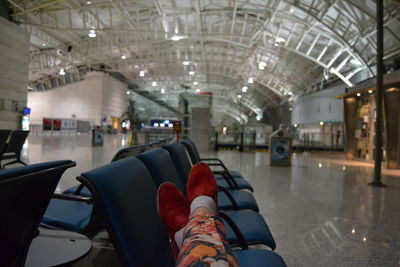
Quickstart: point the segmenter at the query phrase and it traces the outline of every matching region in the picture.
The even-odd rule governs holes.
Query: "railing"
[[[261,135],[251,131],[247,132],[246,131],[242,132],[236,131],[238,132],[231,132],[224,134],[216,132],[212,138],[211,138],[214,149],[217,150],[221,148],[229,148],[238,149],[239,151],[269,148],[269,134],[265,134]],[[306,133],[299,134],[295,133],[291,135],[293,139],[293,148],[304,151],[313,150],[323,150],[342,151],[344,148],[345,140],[344,136],[335,134]]]

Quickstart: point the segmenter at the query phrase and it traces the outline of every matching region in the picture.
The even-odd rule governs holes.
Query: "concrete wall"
[[[313,124],[317,123],[321,121],[328,121],[343,122],[343,110],[342,101],[335,98],[337,96],[343,94],[345,89],[344,86],[338,85],[300,98],[296,100],[293,105],[292,116],[291,124]]]
[[[66,118],[75,118],[79,120],[87,120],[97,125],[101,125],[102,118],[109,116],[116,117],[120,117],[125,110],[127,105],[126,98],[126,90],[127,86],[104,73],[100,72],[90,72],[83,81],[52,90],[41,92],[28,92],[28,105],[31,109],[31,124],[42,124],[43,117]]]
[[[27,97],[28,75],[30,35],[18,26],[0,17],[0,129],[18,129],[20,126],[20,117],[23,109],[26,105]]]

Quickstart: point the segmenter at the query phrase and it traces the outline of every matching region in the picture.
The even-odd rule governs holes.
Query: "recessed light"
[[[254,82],[254,78],[253,77],[249,77],[248,79],[248,83],[251,84]]]
[[[361,93],[359,93],[355,94],[359,97],[361,96]]]
[[[193,71],[189,71],[189,75],[194,75],[196,73]]]
[[[373,91],[371,89],[367,91],[369,92],[368,93],[372,94]]]
[[[92,28],[89,32],[88,36],[92,38],[96,37],[96,31],[93,29]]]
[[[127,58],[124,54],[123,56],[122,54],[121,59],[125,60]]]
[[[157,82],[155,81],[153,81],[152,84],[153,87],[157,86]]]
[[[145,72],[143,70],[139,72],[139,76],[142,77],[146,76],[145,75]]]
[[[191,63],[188,61],[183,61],[182,64],[185,65],[189,65]]]
[[[87,1],[86,4],[89,5],[93,3],[91,1]]]
[[[240,100],[242,96],[240,94],[236,96],[239,98]]]
[[[198,85],[198,83],[199,82],[195,81],[194,80],[193,85]]]
[[[160,90],[161,94],[164,94],[165,93],[165,89],[163,88]]]
[[[195,92],[198,93],[200,92],[200,89],[196,89]]]
[[[59,72],[59,75],[63,75],[62,76],[66,74],[64,69],[62,67]]]
[[[245,92],[243,93],[247,92],[248,88],[247,86],[243,86],[242,88],[242,92]]]
[[[42,43],[43,48],[45,45],[46,47],[46,43]]]
[[[322,126],[325,124],[323,123],[325,122],[321,121],[318,123]]]

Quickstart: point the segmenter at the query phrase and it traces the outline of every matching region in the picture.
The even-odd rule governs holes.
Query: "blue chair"
[[[38,228],[41,219],[61,177],[65,170],[76,165],[75,162],[67,160],[42,163],[10,169],[0,171],[0,212],[1,216],[0,223],[0,266],[24,266],[29,248],[32,241],[38,234]]]
[[[218,205],[219,209],[223,210],[232,209],[238,210],[239,209],[251,209],[258,212],[259,210],[257,203],[253,196],[250,192],[241,190],[235,190],[227,189],[223,187],[219,186],[220,191],[218,194]],[[179,143],[174,143],[163,146],[169,153],[174,163],[176,169],[183,184],[187,183],[188,176],[191,169],[192,165],[188,156],[185,148],[183,144]]]
[[[262,216],[258,213],[252,210],[235,210],[226,212],[227,216],[223,217],[228,240],[231,245],[239,245],[244,246],[252,244],[262,244],[266,245],[272,249],[276,248],[275,241],[270,231],[268,226]],[[164,182],[172,182],[183,192],[185,192],[185,185],[179,177],[179,175],[169,154],[165,149],[158,148],[141,154],[137,157],[144,162],[152,177],[157,187]],[[222,216],[226,213],[221,212]]]
[[[131,157],[118,161],[82,174],[78,179],[90,189],[96,204],[104,216],[106,227],[121,262],[123,266],[175,266],[175,260],[170,246],[167,232],[157,213],[157,197],[156,188],[146,166],[139,159]],[[286,267],[283,259],[277,254],[268,250],[256,249],[236,251],[236,256],[241,266],[247,266]]]
[[[194,143],[191,140],[187,139],[182,141],[182,143],[188,151],[190,157],[193,164],[195,164],[202,161],[208,164],[210,167],[215,166],[222,168],[222,171],[215,171],[218,184],[226,188],[237,189],[247,189],[253,192],[254,190],[252,186],[243,178],[239,172],[235,171],[228,170],[224,164],[220,159],[216,158],[201,158],[199,153]]]
[[[63,192],[64,195],[55,195],[53,199],[50,202],[42,220],[42,224],[50,228],[61,229],[80,233],[85,235],[90,238],[94,237],[98,232],[104,229],[101,216],[99,214],[95,205],[93,205],[90,190],[82,184],[78,185],[68,189]],[[112,162],[128,157],[134,156],[145,151],[146,147],[142,145],[140,146],[133,146],[121,149],[113,157]]]

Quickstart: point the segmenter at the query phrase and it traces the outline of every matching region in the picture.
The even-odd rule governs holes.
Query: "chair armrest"
[[[69,194],[62,194],[54,193],[52,197],[52,198],[57,199],[67,200],[71,201],[84,202],[89,204],[93,202],[93,199],[90,197],[85,197],[77,195]]]
[[[223,171],[213,171],[214,174],[219,174],[223,176],[223,177],[228,183],[231,189],[239,189],[238,186],[238,185],[235,179],[231,176],[229,172]]]
[[[218,191],[223,192],[228,198],[231,202],[233,206],[233,209],[238,210],[239,208],[236,201],[233,197],[231,193],[225,188],[221,186],[218,186]]]
[[[234,222],[227,214],[222,211],[219,211],[219,216],[225,220],[231,228],[235,234],[238,239],[239,245],[239,246],[244,250],[248,249],[248,246],[243,235],[240,230]]]

